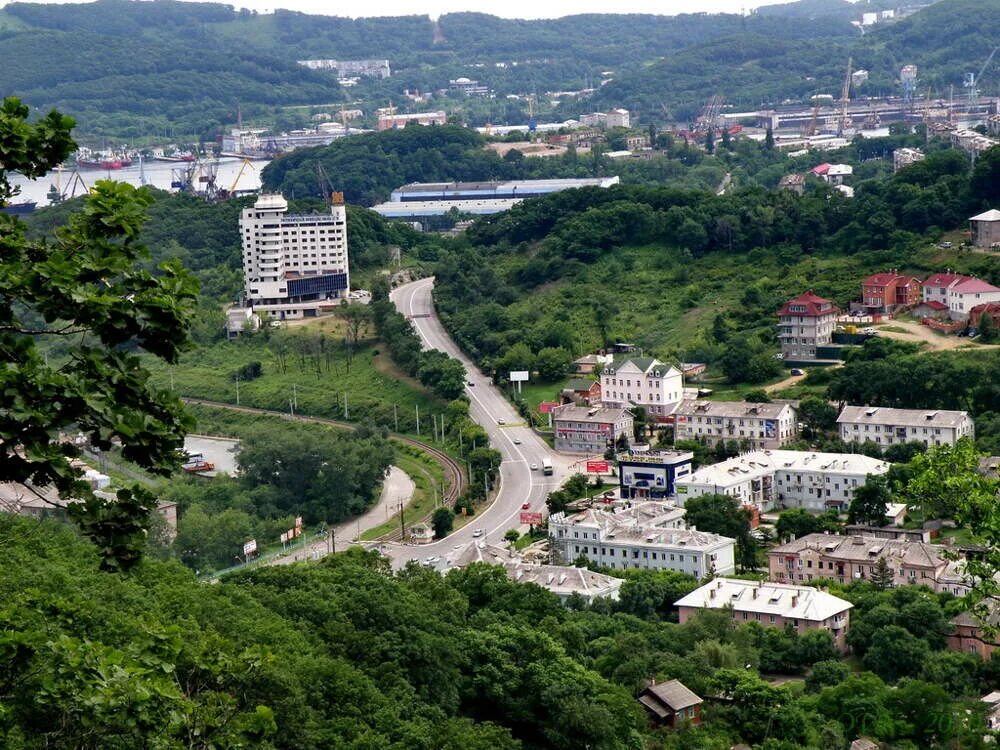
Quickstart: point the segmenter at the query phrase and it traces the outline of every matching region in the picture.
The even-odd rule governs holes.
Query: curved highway
[[[546,495],[558,487],[572,469],[570,459],[555,453],[533,432],[503,395],[460,350],[435,315],[432,296],[433,277],[401,285],[389,295],[398,311],[411,321],[425,349],[438,349],[457,359],[465,366],[471,386],[466,384],[466,393],[470,400],[470,417],[485,429],[493,447],[502,454],[501,487],[494,501],[467,524],[444,539],[431,544],[413,545],[392,543],[382,545],[378,548],[398,567],[412,559],[423,560],[430,556],[444,557],[458,545],[477,538],[496,544],[508,529],[518,527],[523,504],[528,502],[531,512],[543,512]],[[540,469],[544,457],[553,461],[554,475],[544,476]]]

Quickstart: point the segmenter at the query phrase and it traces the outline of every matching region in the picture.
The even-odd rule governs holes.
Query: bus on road
[[[542,470],[544,475],[553,475],[553,469],[552,462],[550,458],[542,458]]]

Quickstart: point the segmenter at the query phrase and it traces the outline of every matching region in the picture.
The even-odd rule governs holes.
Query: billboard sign
[[[550,414],[553,410],[559,406],[559,402],[544,401],[539,403],[539,412],[543,414]]]
[[[605,460],[588,460],[586,463],[586,469],[587,473],[607,473],[609,470],[609,463]]]
[[[776,434],[776,422],[773,420],[765,420],[764,424],[765,438],[774,438]]]
[[[255,539],[251,539],[243,545],[243,553],[245,557],[251,554],[256,553],[257,549],[257,544]]]
[[[509,378],[510,382],[527,382],[529,379],[529,371],[511,371],[509,374]]]
[[[524,511],[520,513],[520,523],[528,525],[540,525],[542,522],[542,513]]]

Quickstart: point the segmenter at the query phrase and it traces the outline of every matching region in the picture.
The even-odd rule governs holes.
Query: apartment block
[[[831,344],[836,321],[840,311],[831,301],[818,296],[810,290],[787,302],[778,312],[779,319],[778,332],[783,358],[788,361],[808,361],[818,359],[817,348]]]
[[[280,194],[262,194],[252,207],[243,209],[240,219],[240,228],[247,306],[253,308],[255,313],[266,312],[280,319],[313,317],[322,312],[330,312],[346,298],[349,290],[349,267],[346,212],[342,194],[334,192],[330,214],[288,215],[286,200]]]
[[[712,573],[727,575],[735,570],[735,539],[684,527],[684,510],[669,503],[645,502],[588,510],[570,515],[562,512],[549,516],[550,549],[555,560],[570,562],[582,556],[601,566],[620,569],[635,568],[678,571],[699,577]]]
[[[605,406],[616,408],[643,407],[652,421],[665,422],[683,398],[683,377],[681,371],[654,358],[630,357],[613,361],[601,370],[601,381],[602,399]]]
[[[820,513],[829,509],[844,511],[849,505],[855,490],[864,484],[868,475],[879,475],[888,472],[890,463],[859,454],[824,453],[803,451],[765,450],[746,454],[715,464],[701,467],[689,476],[677,480],[678,499],[682,502],[689,498],[709,494],[722,494],[737,498],[742,504],[763,512],[781,508],[801,508]]]
[[[675,440],[701,440],[712,446],[720,441],[737,441],[753,449],[776,449],[798,437],[798,425],[796,409],[789,403],[729,402],[686,399],[674,410]]]
[[[837,420],[840,436],[843,441],[861,443],[868,441],[884,446],[914,441],[921,442],[928,446],[953,444],[961,437],[975,438],[975,425],[968,413],[963,411],[903,409],[849,405],[844,407]]]
[[[753,621],[769,627],[783,629],[790,626],[800,634],[816,629],[829,630],[837,647],[842,651],[846,649],[845,637],[849,626],[851,603],[813,587],[722,578],[716,578],[675,602],[679,610],[680,623],[685,623],[697,612],[703,609],[731,608],[733,618],[738,624]]]
[[[556,450],[561,452],[603,455],[608,450],[613,448],[622,435],[631,440],[634,420],[631,413],[626,409],[601,407],[587,407],[568,404],[552,409],[552,415]]]

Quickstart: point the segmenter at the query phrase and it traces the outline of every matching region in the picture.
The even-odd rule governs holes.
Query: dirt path
[[[911,321],[901,320],[893,320],[885,326],[877,327],[880,336],[913,343],[925,343],[929,350],[936,351],[952,350],[961,348],[970,349],[991,349],[1000,348],[1000,345],[977,344],[975,340],[971,341],[967,338],[939,333],[926,326]],[[902,331],[886,330],[887,327],[904,329]]]
[[[807,376],[803,374],[804,375],[792,375],[776,383],[764,387],[765,392],[770,393],[784,389],[796,384],[805,378]]]

